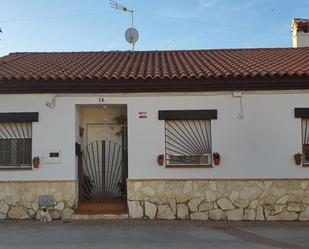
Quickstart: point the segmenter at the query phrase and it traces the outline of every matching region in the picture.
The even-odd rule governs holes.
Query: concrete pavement
[[[205,222],[165,221],[135,221],[126,220],[122,221],[72,221],[71,223],[53,222],[46,224],[35,221],[0,221],[0,249],[40,249],[45,248],[49,249],[53,248],[62,249],[94,249],[101,248],[116,249],[120,248],[137,249],[143,248],[152,249],[203,249],[207,248],[226,249],[253,249],[288,248],[302,249],[309,248],[309,223],[257,223],[253,222],[249,223]]]

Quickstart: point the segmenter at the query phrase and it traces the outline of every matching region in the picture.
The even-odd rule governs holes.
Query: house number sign
[[[104,97],[98,97],[98,101],[99,103],[103,103],[104,101]]]

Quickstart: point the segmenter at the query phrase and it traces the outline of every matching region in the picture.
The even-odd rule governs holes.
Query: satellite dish
[[[137,41],[139,37],[138,32],[135,28],[131,27],[132,28],[128,28],[125,33],[125,37],[128,43],[132,44],[134,45]]]

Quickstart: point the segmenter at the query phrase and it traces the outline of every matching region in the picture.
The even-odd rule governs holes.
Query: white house
[[[47,206],[53,218],[79,218],[84,214],[128,214],[132,218],[166,219],[235,220],[309,220],[309,123],[309,47],[292,48],[240,49],[199,50],[193,51],[81,52],[63,53],[13,53],[0,59],[0,219],[19,219],[36,218],[42,206]],[[35,157],[40,157],[39,167],[32,162]],[[309,25],[307,20],[302,20],[302,30]],[[303,154],[297,162],[297,153]],[[220,156],[220,160],[214,157],[213,153]]]

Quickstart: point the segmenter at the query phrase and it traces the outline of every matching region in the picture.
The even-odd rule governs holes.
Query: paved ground
[[[144,248],[151,249],[209,249],[207,248],[224,249],[254,249],[289,248],[302,249],[309,248],[309,223],[299,223],[275,222],[271,223],[251,222],[236,222],[232,223],[222,222],[201,222],[179,221],[161,221],[108,220],[104,221],[76,221],[69,223],[56,222],[46,223],[42,223],[35,221],[0,221],[0,249],[31,249],[48,249],[53,248],[62,249],[102,249],[106,248],[111,249],[121,248],[136,249]]]

